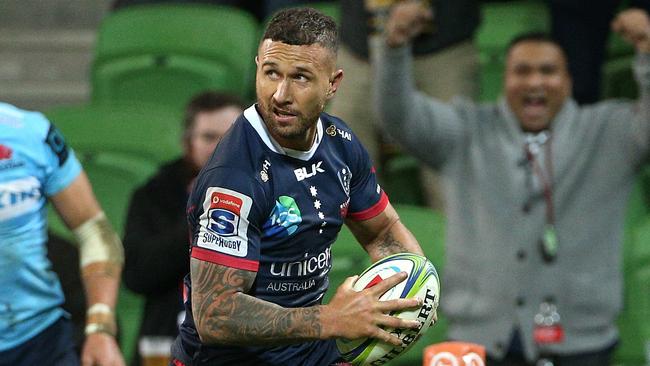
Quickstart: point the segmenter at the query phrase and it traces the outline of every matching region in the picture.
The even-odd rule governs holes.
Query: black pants
[[[73,332],[70,320],[63,317],[33,338],[15,348],[0,352],[0,366],[64,366],[78,366],[80,363],[76,352],[72,334]]]

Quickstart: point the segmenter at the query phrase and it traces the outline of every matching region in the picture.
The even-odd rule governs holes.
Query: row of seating
[[[98,103],[121,101],[139,101],[163,104],[180,109],[195,92],[211,88],[231,92],[249,100],[253,99],[254,58],[262,28],[251,14],[236,7],[199,4],[189,5],[150,4],[124,8],[109,15],[102,23],[98,33],[91,73],[92,101]],[[482,4],[482,22],[475,37],[480,56],[481,74],[481,100],[495,100],[500,93],[503,75],[504,50],[511,39],[518,34],[530,31],[548,31],[550,22],[546,5],[540,0],[503,1]],[[613,37],[608,48],[609,60],[605,65],[604,82],[605,96],[634,96],[635,92],[628,63],[633,50],[617,37]],[[338,5],[335,0],[309,4],[338,19]]]

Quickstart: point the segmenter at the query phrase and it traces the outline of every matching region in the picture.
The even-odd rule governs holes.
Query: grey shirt
[[[566,336],[564,341],[549,348],[556,353],[571,354],[599,349],[613,343],[618,337],[615,321],[622,306],[622,256],[621,245],[626,204],[638,171],[645,160],[650,141],[650,54],[637,55],[634,70],[640,86],[640,99],[634,103],[620,100],[609,100],[582,108],[568,99],[552,123],[550,158],[553,172],[552,195],[559,248],[556,260],[549,264],[540,255],[539,245],[546,223],[546,202],[540,184],[529,184],[532,172],[523,152],[527,137],[506,102],[479,104],[463,99],[443,103],[416,91],[411,73],[411,57],[408,47],[388,49],[378,37],[373,40],[371,55],[376,70],[375,97],[382,126],[412,154],[440,171],[443,178],[447,207],[447,253],[441,297],[441,312],[450,320],[449,337],[484,344],[491,355],[501,357],[507,349],[513,329],[520,328],[526,357],[532,361],[538,352],[533,340],[534,317],[545,298],[554,297]]]

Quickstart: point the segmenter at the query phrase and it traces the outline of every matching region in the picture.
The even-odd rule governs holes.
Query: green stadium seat
[[[623,98],[636,99],[638,96],[638,85],[634,78],[632,68],[635,52],[632,45],[625,41],[617,33],[612,33],[609,38],[606,51],[606,58],[602,67],[602,79],[601,84],[602,98]]]
[[[478,47],[481,67],[481,87],[480,100],[485,101],[495,101],[500,94],[502,89],[505,52],[510,41],[519,34],[535,31],[548,31],[550,27],[548,11],[543,1],[537,0],[523,0],[521,1],[495,2],[483,3],[481,7],[483,19],[475,38]]]
[[[646,168],[636,184],[629,200],[626,216],[623,255],[624,268],[623,272],[624,280],[624,295],[623,310],[619,317],[618,322],[620,334],[620,341],[614,357],[616,364],[627,366],[645,365],[650,359],[650,309],[650,207],[649,203],[650,195],[650,169]]]
[[[131,194],[136,187],[144,183],[159,167],[155,164],[144,160],[134,159],[127,155],[107,153],[97,151],[82,162],[83,167],[92,185],[93,191],[105,213],[118,234],[122,237],[127,208]],[[48,219],[50,230],[66,238],[72,237],[60,219],[51,207]]]
[[[607,59],[603,65],[601,89],[603,98],[621,98],[636,99],[638,96],[638,86],[633,74],[632,66],[634,58],[634,54]]]
[[[95,105],[87,105],[60,107],[46,111],[45,115],[61,130],[69,146],[73,148],[82,162],[96,151],[124,154],[132,157],[157,163],[161,163],[180,155],[181,151],[180,141],[182,126],[182,119],[181,114],[158,105],[134,104],[109,104]]]
[[[383,187],[390,199],[391,203],[396,204],[415,205],[422,206],[426,205],[421,183],[420,172],[420,164],[418,160],[412,156],[404,152],[399,152],[387,160],[384,165],[381,183]]]
[[[394,206],[404,224],[418,240],[425,254],[432,262],[441,277],[444,265],[444,218],[441,214],[426,208],[410,205],[398,205]],[[324,304],[329,301],[338,287],[347,277],[358,274],[371,264],[368,255],[357,242],[347,227],[343,227],[338,237],[332,248],[332,269],[330,273],[330,285],[324,299]],[[446,340],[446,318],[439,312],[439,322],[424,335],[409,352],[394,360],[390,365],[418,365],[422,364],[423,351],[426,346]]]
[[[245,99],[250,99],[254,74],[254,61],[258,40],[258,23],[252,15],[243,10],[234,7],[202,4],[149,4],[124,8],[109,15],[100,26],[92,69],[92,98],[93,102],[118,101],[140,101],[164,104],[174,108],[182,109],[189,99],[198,92],[208,89],[220,90],[236,94]]]
[[[624,249],[624,279],[625,287],[623,311],[618,320],[618,324],[620,332],[620,341],[615,356],[617,363],[624,365],[644,365],[648,360],[646,354],[650,346],[650,215],[633,231],[633,238],[627,240]]]

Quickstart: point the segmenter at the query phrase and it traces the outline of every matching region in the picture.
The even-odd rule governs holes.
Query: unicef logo
[[[288,196],[281,196],[276,200],[274,209],[266,222],[262,227],[265,237],[274,237],[278,238],[290,236],[296,232],[300,223],[302,222],[301,212],[293,198]]]

